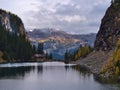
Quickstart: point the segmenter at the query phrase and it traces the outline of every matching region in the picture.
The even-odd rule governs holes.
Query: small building
[[[37,62],[38,61],[45,61],[45,55],[41,54],[35,54],[34,56]]]

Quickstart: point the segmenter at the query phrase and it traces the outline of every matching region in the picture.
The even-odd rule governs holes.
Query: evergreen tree
[[[69,58],[70,60],[68,51],[66,51],[64,58],[65,56],[65,63],[69,63]]]
[[[120,0],[113,0],[114,3],[118,3],[119,5],[120,1]]]
[[[49,59],[53,59],[52,53],[50,53],[49,58]]]
[[[48,53],[46,51],[45,58],[48,59]]]
[[[14,33],[12,33],[8,31],[3,27],[5,26],[0,26],[0,49],[3,53],[3,59],[8,60],[6,61],[11,61],[12,59],[19,60],[19,59],[23,61],[31,59],[32,55],[33,57],[34,52],[33,48],[30,44],[30,42],[23,37],[22,36],[18,36]]]
[[[78,49],[73,55],[74,56],[70,55],[71,56],[73,57],[73,60],[77,60],[82,57],[86,57],[91,51],[92,53],[92,48],[90,46],[86,45],[83,47],[82,46],[79,48]]]
[[[38,43],[38,48],[37,53],[40,54],[44,54],[43,50],[44,46],[44,44],[42,43]]]

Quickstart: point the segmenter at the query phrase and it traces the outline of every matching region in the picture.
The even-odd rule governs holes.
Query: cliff
[[[24,25],[21,19],[16,15],[6,11],[0,9],[0,50],[3,54],[2,57],[5,61],[9,62],[7,61],[24,61],[29,60],[32,56],[34,52],[34,51],[28,39],[28,37],[25,30]]]
[[[99,30],[97,34],[95,42],[94,47],[95,50],[91,53],[85,58],[77,61],[75,63],[79,64],[86,67],[92,72],[96,74],[98,80],[105,82],[111,82],[111,83],[115,82],[120,81],[120,0],[112,0],[110,7],[107,10],[101,22],[101,25]]]
[[[106,54],[109,54],[110,52],[108,51],[112,50],[113,51],[112,54],[110,54],[110,57],[109,55],[105,61],[104,59],[104,62],[101,67],[100,73],[99,73],[100,75],[99,76],[106,79],[103,80],[102,78],[103,81],[110,80],[112,80],[112,82],[117,81],[119,81],[120,80],[119,76],[120,78],[120,0],[112,0],[111,5],[107,10],[105,15],[102,20],[99,32],[98,32],[95,43],[95,49],[98,53],[98,51],[103,51],[105,52],[106,50]],[[103,57],[106,55],[101,56]]]
[[[120,36],[120,4],[115,1],[117,0],[113,1],[111,5],[107,10],[104,17],[103,18],[101,22],[101,24],[100,29],[96,37],[95,44],[94,43],[95,50],[104,50],[102,51],[110,50],[114,49],[117,41],[118,41],[118,39]]]
[[[0,25],[4,27],[6,30],[10,32],[18,35],[18,36],[22,36],[27,38],[27,36],[25,30],[24,25],[21,19],[16,15],[9,12],[5,11],[1,9],[0,10]]]

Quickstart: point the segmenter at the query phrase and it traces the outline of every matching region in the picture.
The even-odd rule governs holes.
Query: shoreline
[[[82,66],[89,69],[92,73],[99,74],[101,70],[102,65],[106,64],[106,63],[109,59],[109,58],[113,56],[113,50],[112,50],[108,52],[100,51],[94,51],[89,54],[89,55],[84,58],[80,58],[79,60],[71,62],[72,63]]]
[[[106,64],[111,57],[113,56],[113,52],[115,51],[112,50],[108,52],[101,51],[97,51],[90,53],[87,57],[79,59],[79,60],[71,62],[72,64],[76,64],[80,66],[81,67],[85,68],[86,69],[92,73],[93,74],[95,79],[100,82],[103,83],[114,83],[112,84],[120,83],[120,78],[109,78],[105,76],[103,76],[100,74],[102,66]]]
[[[80,60],[77,60],[77,61],[73,61],[67,64],[74,64],[75,66],[79,66],[80,68],[82,68],[88,71],[90,73],[94,75],[94,79],[102,83],[119,83],[117,82],[115,80],[113,81],[113,80],[109,80],[108,78],[105,77],[103,77],[100,75],[100,70],[101,68],[97,68],[98,66],[96,67],[96,65],[95,64],[92,65],[92,67],[88,65],[89,64],[84,62],[84,60],[88,60],[89,61],[88,59],[87,59],[88,57],[85,58],[81,58]],[[65,65],[67,65],[64,61],[52,61],[52,60],[48,60],[48,61],[25,61],[25,62],[17,61],[17,62],[3,62],[3,63],[0,63],[0,66],[1,64],[15,64],[15,63],[44,63],[44,62],[63,62]],[[119,79],[119,82],[120,82],[120,79]],[[91,62],[92,64],[93,62]],[[96,67],[96,68],[95,67]]]
[[[17,61],[5,62],[0,62],[0,64],[4,64],[13,63],[37,63],[50,62],[63,62],[64,64],[64,61],[59,61],[61,60],[57,61],[48,60],[46,61]]]

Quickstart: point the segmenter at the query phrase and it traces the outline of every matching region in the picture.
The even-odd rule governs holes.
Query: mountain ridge
[[[85,43],[83,44],[87,43],[91,46],[93,47],[95,45],[93,45],[96,35],[95,33],[87,34],[70,34],[61,30],[51,29],[47,28],[45,29],[35,29],[31,31],[28,31],[28,34],[31,39],[37,39],[35,40],[39,39],[37,40],[50,39],[54,39],[61,38],[61,40],[65,41],[63,40],[64,38],[67,39],[69,42],[69,40],[73,41],[73,44],[75,40],[75,42],[80,41],[81,43]],[[87,42],[90,41],[91,38],[92,39],[91,42]],[[46,31],[48,32],[45,32]]]

